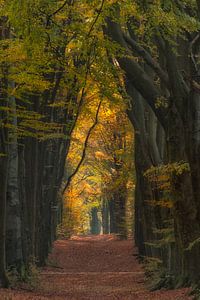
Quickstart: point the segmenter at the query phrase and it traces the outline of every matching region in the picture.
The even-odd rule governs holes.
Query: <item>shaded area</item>
[[[183,289],[172,291],[165,291],[149,292],[145,283],[144,271],[139,264],[136,257],[137,251],[135,247],[133,251],[133,240],[121,241],[111,235],[103,235],[101,236],[74,237],[70,240],[60,240],[56,242],[53,252],[49,258],[49,266],[41,270],[39,287],[33,292],[10,291],[0,292],[0,299],[7,299],[6,297],[10,297],[9,299],[35,299],[39,300],[50,299],[68,299],[72,300],[93,299],[120,299],[124,300],[131,299],[142,299],[154,300],[159,299],[168,300],[172,299],[187,300],[192,299],[187,296],[188,289]]]

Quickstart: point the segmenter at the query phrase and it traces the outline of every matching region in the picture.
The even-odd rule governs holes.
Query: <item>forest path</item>
[[[145,282],[144,273],[136,258],[136,248],[133,248],[133,241],[120,241],[109,235],[101,236],[75,237],[70,240],[60,240],[55,243],[54,251],[49,258],[49,266],[42,270],[40,276],[40,284],[33,292],[12,291],[8,291],[4,294],[0,290],[0,299],[11,300],[33,299],[42,300],[52,299],[83,300],[89,299],[100,300],[112,300],[116,299],[123,300],[146,300],[144,299],[153,300],[161,299],[164,300],[187,300],[192,298],[186,297],[187,289],[183,289],[174,291],[165,291],[149,292],[145,286]]]

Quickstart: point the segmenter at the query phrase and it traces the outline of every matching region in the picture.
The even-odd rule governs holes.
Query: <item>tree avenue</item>
[[[68,237],[78,233],[100,233],[101,227],[103,233],[115,233],[121,238],[127,238],[134,230],[134,236],[141,260],[156,262],[158,279],[153,288],[199,285],[200,263],[200,106],[199,56],[200,46],[200,4],[198,0],[171,0],[81,1],[69,0],[65,1],[33,0],[29,1],[1,0],[0,5],[0,286],[9,287],[8,270],[15,270],[23,281],[24,270],[28,273],[32,264],[44,265],[58,232]],[[134,225],[127,224],[134,218]]]
[[[91,118],[94,113],[93,111],[98,105],[95,100],[90,103],[90,95],[86,100],[86,104],[80,115],[75,129],[72,136],[72,143],[67,156],[67,170],[72,169],[77,169],[76,167],[82,159],[84,153],[86,154],[79,170],[74,176],[65,194],[63,218],[63,222],[60,228],[61,232],[68,236],[75,234],[86,233],[90,232],[96,234],[100,233],[102,226],[102,233],[106,234],[111,233],[115,233],[122,239],[126,239],[128,235],[132,234],[133,230],[132,218],[133,214],[133,196],[134,174],[134,164],[132,160],[133,154],[133,132],[132,127],[127,117],[126,112],[122,110],[124,106],[122,98],[113,104],[107,99],[103,98],[98,116],[98,122],[90,138],[87,147],[83,146],[84,142],[88,136],[88,126],[89,121],[88,116]]]

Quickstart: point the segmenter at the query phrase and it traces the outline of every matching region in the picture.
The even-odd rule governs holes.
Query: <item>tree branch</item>
[[[69,0],[66,0],[59,8],[50,15],[49,14],[49,18],[53,17],[54,16],[58,13],[68,4],[69,4]]]
[[[195,47],[196,49],[199,44],[200,40],[200,33],[198,32],[195,37],[191,42],[189,46],[189,50],[191,58],[191,60],[194,66],[194,68],[196,72],[197,74],[198,72],[198,65],[195,58],[196,53],[194,53]]]
[[[163,127],[165,127],[165,121],[166,109],[162,107],[156,107],[156,103],[159,98],[162,97],[162,92],[159,87],[155,85],[153,81],[140,65],[134,59],[131,52],[128,47],[123,35],[120,25],[113,21],[109,18],[107,18],[107,26],[106,31],[107,35],[123,49],[123,54],[118,55],[117,59],[122,69],[125,73],[128,79],[134,86],[147,102],[153,110]]]
[[[74,176],[76,175],[80,168],[85,158],[89,140],[92,133],[94,129],[98,123],[98,117],[101,106],[102,101],[100,101],[98,105],[95,117],[95,120],[93,124],[90,128],[87,134],[84,144],[84,146],[81,159],[80,160],[74,171],[72,173],[68,178],[66,184],[65,182],[65,186],[63,190],[63,193],[65,193],[65,192],[69,186]]]
[[[157,61],[153,59],[151,55],[146,50],[130,37],[127,34],[123,33],[123,36],[125,40],[137,54],[141,56],[150,67],[155,71],[162,81],[168,88],[169,86],[169,81],[167,73],[162,69]]]
[[[100,16],[100,15],[102,12],[105,1],[106,0],[102,0],[101,5],[97,12],[98,12],[96,17],[93,23],[92,24],[90,29],[87,35],[87,37],[89,37],[92,31]]]
[[[51,18],[60,12],[60,11],[64,9],[64,8],[68,3],[68,5],[72,5],[73,4],[73,0],[65,0],[67,1],[63,1],[65,2],[56,10],[49,15],[48,14],[46,24],[48,27]]]

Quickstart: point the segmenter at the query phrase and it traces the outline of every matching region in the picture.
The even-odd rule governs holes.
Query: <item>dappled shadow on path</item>
[[[136,249],[133,244],[133,240],[123,241],[118,240],[115,236],[109,235],[103,235],[101,236],[86,236],[72,237],[71,240],[60,240],[55,243],[54,251],[49,258],[49,266],[41,270],[40,279],[40,284],[32,293],[17,291],[13,292],[9,292],[11,296],[15,292],[15,297],[7,299],[35,299],[39,300],[50,299],[84,300],[88,299],[103,300],[111,299],[127,300],[131,299],[136,300],[154,300],[158,299],[167,300],[183,300],[192,299],[186,296],[187,289],[175,291],[159,291],[151,293],[145,286],[145,282],[144,273],[136,258]],[[0,299],[3,299],[0,292]]]

